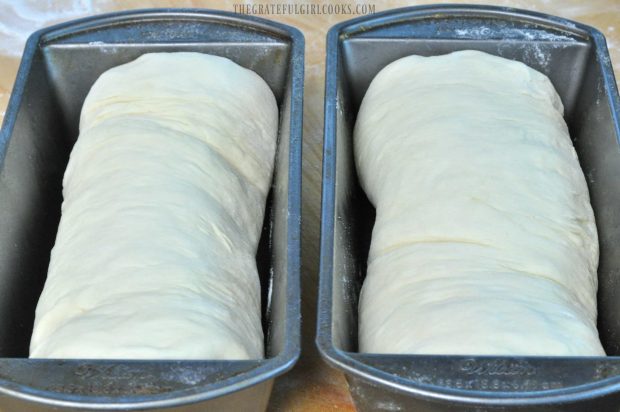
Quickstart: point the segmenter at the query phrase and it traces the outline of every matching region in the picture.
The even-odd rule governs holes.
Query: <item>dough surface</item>
[[[424,354],[539,355],[605,355],[596,330],[598,245],[597,233],[586,182],[564,120],[562,103],[548,77],[521,63],[475,51],[462,51],[435,57],[408,56],[389,64],[374,78],[362,102],[354,132],[355,157],[361,185],[377,210],[366,274],[359,305],[359,348],[361,352]]]
[[[251,359],[264,357],[259,281],[255,258],[262,227],[266,198],[270,187],[278,129],[278,110],[274,95],[261,77],[227,59],[203,53],[151,53],[103,73],[90,90],[82,108],[79,137],[72,151],[64,177],[62,215],[46,281],[37,309],[30,349],[31,358],[156,359]]]

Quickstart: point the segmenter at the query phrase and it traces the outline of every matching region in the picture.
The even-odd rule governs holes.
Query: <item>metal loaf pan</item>
[[[351,20],[334,26],[327,35],[327,47],[320,281],[317,344],[326,360],[346,373],[355,403],[360,410],[418,411],[554,410],[595,411],[618,410],[620,403],[620,127],[620,102],[603,34],[591,27],[543,14],[498,7],[445,5],[405,8]],[[566,119],[587,179],[598,226],[600,242],[599,291],[599,329],[608,357],[489,357],[361,354],[357,352],[357,314],[358,296],[365,274],[369,243],[374,220],[374,210],[359,186],[352,154],[352,130],[360,102],[374,76],[388,63],[410,54],[439,55],[462,49],[475,49],[523,62],[549,76],[562,98],[566,108]]]
[[[7,411],[90,410],[132,410],[137,409],[187,411],[222,410],[262,410],[266,408],[274,378],[294,366],[300,351],[300,303],[299,298],[301,151],[304,41],[301,33],[293,28],[261,19],[214,11],[186,9],[160,9],[115,13],[78,20],[38,31],[28,39],[0,136],[0,409]],[[80,110],[88,90],[101,73],[112,67],[132,60],[144,53],[155,51],[196,51],[225,56],[261,75],[273,90],[280,108],[280,129],[274,178],[257,259],[262,288],[266,357],[262,360],[240,361],[154,361],[51,360],[27,360],[35,307],[43,286],[60,216],[61,182],[71,148],[77,137]]]

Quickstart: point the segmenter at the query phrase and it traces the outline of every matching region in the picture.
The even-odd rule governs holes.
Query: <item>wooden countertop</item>
[[[352,18],[357,15],[267,15],[260,16],[292,25],[303,31],[306,41],[303,165],[303,206],[302,271],[303,300],[302,305],[303,327],[303,349],[301,359],[292,372],[277,380],[273,392],[270,410],[275,411],[350,411],[355,410],[348,392],[347,384],[342,375],[328,367],[320,358],[314,345],[319,234],[321,159],[322,143],[325,36],[329,27],[340,21]],[[126,9],[161,7],[199,7],[234,11],[234,4],[281,4],[294,2],[283,0],[258,1],[236,0],[191,1],[187,0],[101,0],[62,0],[43,2],[29,2],[17,0],[0,0],[0,118],[3,117],[26,38],[34,30],[52,24],[88,15]],[[612,57],[616,77],[620,76],[620,0],[592,0],[585,2],[577,0],[500,0],[494,4],[533,10],[560,16],[592,25],[605,34]],[[342,0],[334,4],[372,4],[377,12],[392,8],[433,3],[447,3],[440,1],[366,0],[362,1]],[[476,0],[452,0],[448,3],[484,4],[488,2]],[[309,0],[304,4],[322,4],[329,3]]]

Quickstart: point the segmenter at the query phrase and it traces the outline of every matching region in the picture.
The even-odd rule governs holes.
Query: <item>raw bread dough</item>
[[[277,138],[278,114],[276,99],[267,84],[258,75],[225,58],[199,53],[156,53],[144,55],[134,61],[108,70],[95,82],[85,101],[80,118],[80,135],[72,151],[63,182],[62,215],[44,289],[38,304],[29,356],[35,358],[236,359],[263,358],[263,336],[261,324],[260,286],[255,259],[272,172]]]
[[[463,51],[436,57],[407,56],[387,66],[373,80],[362,102],[354,132],[355,155],[361,184],[377,211],[369,254],[367,275],[360,297],[359,347],[361,352],[425,354],[546,355],[605,355],[596,330],[596,304],[598,249],[597,233],[586,183],[564,121],[561,100],[547,77],[524,64],[476,51]]]

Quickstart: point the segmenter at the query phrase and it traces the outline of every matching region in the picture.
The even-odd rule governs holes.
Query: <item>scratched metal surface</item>
[[[274,378],[292,367],[300,352],[300,303],[299,298],[301,174],[301,123],[303,91],[303,36],[296,30],[284,25],[222,12],[177,9],[120,13],[85,19],[45,29],[32,35],[27,43],[0,135],[0,329],[11,333],[0,333],[0,411],[39,411],[71,408],[119,410],[140,409],[181,411],[198,410],[265,410]],[[35,307],[44,283],[60,215],[62,178],[71,149],[78,135],[79,115],[84,98],[97,77],[108,68],[131,61],[143,53],[155,51],[197,51],[225,56],[261,75],[273,90],[280,106],[280,127],[275,172],[257,257],[262,293],[266,359],[247,361],[143,361],[35,360],[27,359]]]
[[[397,10],[340,24],[329,32],[327,45],[321,255],[317,342],[325,360],[345,372],[356,407],[360,410],[408,410],[441,411],[512,410],[529,406],[531,410],[577,410],[616,411],[620,398],[620,305],[618,285],[620,278],[620,214],[617,206],[620,202],[620,100],[603,34],[593,28],[550,16],[490,6],[452,6],[421,7]],[[409,54],[438,55],[462,49],[474,49],[520,61],[546,74],[554,84],[565,105],[567,123],[587,179],[598,228],[600,248],[598,309],[599,313],[598,329],[608,357],[577,358],[404,355],[378,355],[357,353],[357,308],[359,291],[364,278],[375,211],[358,184],[351,148],[352,127],[362,98],[373,77],[390,62]]]

